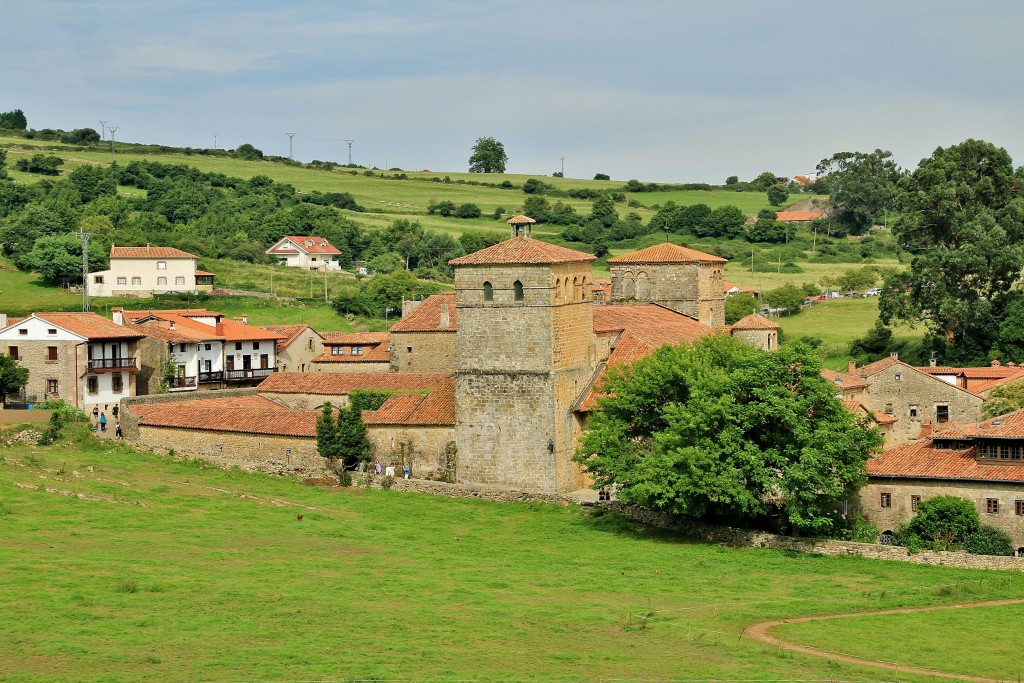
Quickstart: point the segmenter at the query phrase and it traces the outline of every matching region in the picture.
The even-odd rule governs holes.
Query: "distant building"
[[[276,342],[276,367],[279,372],[297,371],[301,372],[312,371],[312,361],[323,353],[324,349],[323,337],[307,324],[290,324],[288,325],[264,325],[259,327],[281,336]]]
[[[991,390],[1000,385],[1024,379],[1024,367],[1018,366],[1011,362],[1004,365],[999,360],[993,360],[989,366],[975,367],[960,367],[938,366],[933,362],[930,366],[917,367],[919,371],[970,392],[986,397]]]
[[[172,247],[155,247],[148,244],[144,247],[120,247],[112,245],[109,258],[110,266],[108,270],[88,274],[89,293],[93,296],[132,296],[145,297],[168,292],[211,292],[214,284],[214,274],[197,269],[197,256]]]
[[[339,256],[342,252],[331,244],[327,239],[315,236],[291,236],[284,237],[268,249],[266,253],[277,258],[280,263],[288,266],[306,268],[316,271],[321,270],[335,271],[340,269]]]
[[[317,372],[356,373],[381,372],[389,372],[391,368],[390,334],[386,332],[362,332],[352,333],[324,332],[322,336],[323,340],[323,353],[311,360],[311,370]]]
[[[810,210],[808,211],[781,211],[776,213],[776,220],[782,222],[807,222],[820,219],[824,214],[824,210]]]

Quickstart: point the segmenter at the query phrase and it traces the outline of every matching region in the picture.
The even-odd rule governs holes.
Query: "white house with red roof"
[[[152,246],[148,244],[144,247],[119,247],[111,244],[109,270],[95,272],[88,275],[89,293],[93,296],[148,296],[169,292],[208,292],[213,290],[214,274],[197,269],[197,255],[171,247]]]
[[[340,270],[339,256],[342,252],[331,244],[326,238],[315,236],[301,236],[289,235],[284,237],[268,249],[266,253],[277,258],[280,263],[287,266],[307,268],[316,271],[324,269],[331,271]]]

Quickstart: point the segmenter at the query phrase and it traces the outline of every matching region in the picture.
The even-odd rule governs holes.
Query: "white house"
[[[123,398],[136,395],[136,374],[139,368],[139,344],[142,334],[115,324],[98,314],[89,312],[35,313],[26,318],[11,319],[9,325],[0,315],[0,350],[15,359],[29,370],[29,382],[24,393],[29,401],[41,401],[49,399],[61,399],[89,411],[95,406],[102,411],[108,411]]]
[[[148,245],[144,247],[123,247],[111,246],[109,269],[88,274],[89,293],[93,296],[149,296],[170,291],[183,292],[212,291],[214,274],[196,269],[198,256],[172,247],[155,247]]]
[[[339,270],[340,266],[338,257],[342,252],[331,244],[325,238],[313,236],[285,236],[265,252],[275,257],[284,265],[307,268],[311,270]]]

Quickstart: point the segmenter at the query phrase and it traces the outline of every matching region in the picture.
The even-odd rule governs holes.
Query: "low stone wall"
[[[395,476],[390,490],[406,492],[422,493],[447,497],[485,500],[499,502],[538,502],[555,504],[564,506],[572,502],[562,495],[500,489],[417,479],[404,480],[401,476]],[[366,486],[370,488],[382,488],[383,476],[377,476],[373,474],[353,473],[353,486]]]
[[[963,552],[927,551],[912,554],[904,547],[828,539],[800,538],[680,520],[670,515],[631,506],[618,502],[605,504],[606,509],[612,509],[631,519],[652,526],[669,530],[694,539],[743,547],[758,547],[834,556],[849,555],[868,558],[975,569],[1024,571],[1024,557],[1010,557],[975,555]]]

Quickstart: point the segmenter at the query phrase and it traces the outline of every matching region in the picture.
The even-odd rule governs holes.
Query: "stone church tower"
[[[612,287],[611,302],[656,303],[698,320],[712,328],[725,324],[724,308],[723,271],[726,259],[669,243],[664,243],[608,260],[611,272]]]
[[[532,239],[526,217],[513,217],[513,238],[450,262],[454,266],[458,325],[455,380],[457,480],[541,492],[571,491],[586,484],[579,468],[571,459],[575,451],[578,426],[572,407],[591,379],[596,368],[590,269],[594,256]]]

